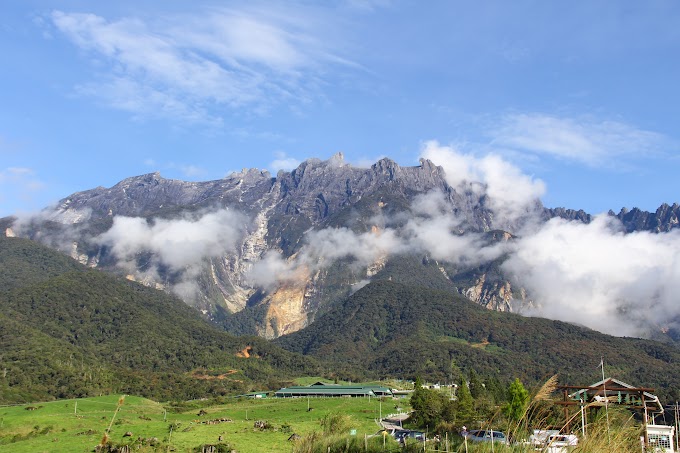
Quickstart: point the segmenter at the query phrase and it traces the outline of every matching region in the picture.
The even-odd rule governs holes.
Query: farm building
[[[286,397],[369,397],[392,396],[392,391],[388,388],[370,385],[366,386],[347,386],[321,383],[317,383],[309,386],[293,386],[280,389],[275,393],[275,397],[283,398]]]
[[[609,405],[625,407],[638,414],[644,428],[642,439],[644,445],[653,448],[655,452],[672,453],[676,451],[674,447],[675,425],[656,424],[655,419],[664,414],[664,408],[657,396],[652,393],[654,388],[635,387],[622,381],[610,377],[588,386],[561,385],[557,387],[563,391],[563,400],[556,403],[564,407],[566,420],[578,419],[570,415],[569,408],[578,408],[581,413],[581,429],[584,436],[586,435],[586,411],[606,409]],[[569,394],[569,390],[576,390]],[[567,423],[567,432],[570,427]]]
[[[636,409],[651,416],[658,413],[663,413],[664,409],[657,396],[651,393],[655,389],[645,388],[638,388],[617,379],[612,378],[608,378],[585,387],[571,386],[560,386],[565,392],[565,401],[580,401],[592,407],[601,407],[606,403],[625,406],[632,409]],[[569,388],[579,390],[567,395],[566,392]]]

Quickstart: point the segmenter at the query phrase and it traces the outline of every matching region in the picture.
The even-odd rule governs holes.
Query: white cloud
[[[143,218],[118,216],[114,218],[112,227],[94,240],[100,244],[109,246],[119,265],[133,271],[137,267],[135,262],[141,253],[148,252],[152,254],[151,262],[147,273],[157,279],[161,265],[173,272],[182,275],[178,288],[184,295],[189,291],[191,278],[196,276],[199,268],[206,258],[219,257],[229,253],[234,253],[234,248],[245,229],[246,221],[242,214],[227,209],[176,219],[156,219],[149,223]]]
[[[479,194],[488,194],[490,207],[498,217],[500,221],[514,222],[530,214],[535,206],[535,202],[545,193],[545,184],[539,179],[535,179],[528,175],[523,174],[521,170],[497,155],[489,154],[483,157],[477,157],[472,154],[464,154],[449,146],[443,146],[434,140],[425,143],[421,151],[421,157],[430,160],[444,169],[447,181],[454,189],[470,190]]]
[[[98,242],[109,245],[114,255],[119,259],[129,261],[135,258],[138,253],[145,251],[153,252],[163,264],[177,270],[200,263],[205,258],[216,257],[232,250],[243,230],[244,224],[243,218],[240,214],[227,210],[220,210],[203,215],[197,218],[185,218],[173,220],[156,219],[150,224],[143,218],[116,216],[109,230],[97,238]]]
[[[346,228],[329,228],[308,231],[304,237],[304,244],[298,253],[288,259],[275,252],[269,252],[262,260],[255,264],[250,274],[252,282],[269,290],[279,284],[306,278],[317,270],[327,268],[339,260],[346,260],[354,267],[365,268],[381,260],[397,255],[411,253],[426,254],[438,260],[459,264],[477,264],[498,258],[506,249],[506,244],[486,244],[481,235],[470,233],[463,235],[460,229],[461,221],[451,212],[441,192],[432,192],[417,197],[412,204],[412,211],[414,215],[407,220],[403,228],[383,228],[386,219],[373,218],[373,228],[369,232],[358,233]]]
[[[150,84],[140,83],[132,78],[112,76],[94,83],[81,84],[75,87],[76,93],[93,98],[106,105],[132,114],[132,118],[137,121],[142,121],[148,118],[165,118],[174,119],[193,124],[204,124],[213,127],[221,127],[222,119],[209,113],[203,101],[199,99],[193,99],[189,96],[180,92],[163,91],[163,87],[155,87]]]
[[[288,259],[275,252],[268,252],[263,259],[255,264],[248,275],[254,284],[259,285],[269,290],[288,281],[293,281],[308,278],[311,273],[317,270],[327,268],[339,260],[348,260],[353,266],[365,268],[380,258],[393,254],[403,253],[410,247],[403,239],[398,237],[396,231],[391,229],[383,230],[376,228],[371,231],[363,233],[356,233],[347,228],[328,228],[320,230],[310,230],[304,237],[305,244],[297,254]]]
[[[99,75],[96,81],[81,84],[77,90],[82,94],[94,96],[112,107],[133,113],[142,117],[169,117],[194,122],[220,123],[219,115],[209,114],[215,107],[232,109],[247,106],[253,111],[281,102],[294,103],[315,89],[323,67],[330,65],[352,65],[335,53],[328,41],[317,36],[323,20],[304,8],[258,8],[252,6],[239,11],[228,9],[209,9],[199,14],[174,16],[151,20],[135,17],[112,20],[93,14],[73,13],[54,11],[51,16],[52,24],[77,46],[95,58],[110,64],[110,69]]]
[[[506,115],[501,121],[501,125],[490,132],[494,136],[493,145],[508,148],[513,150],[538,154],[546,154],[559,158],[578,162],[594,167],[613,167],[625,166],[625,160],[637,157],[646,157],[662,154],[670,141],[660,133],[640,129],[622,122],[607,120],[598,120],[592,117],[566,118],[537,113]]]
[[[646,232],[624,234],[617,219],[604,215],[597,217],[590,225],[553,218],[534,234],[520,239],[514,245],[515,249],[503,267],[541,305],[533,314],[585,325],[603,332],[615,335],[645,335],[650,327],[660,328],[679,314],[675,298],[680,288],[680,230],[658,234]]]
[[[411,252],[424,253],[438,260],[456,264],[473,265],[488,261],[497,258],[502,252],[502,246],[492,245],[487,245],[480,234],[470,233],[463,234],[462,222],[450,211],[451,207],[446,204],[442,193],[435,191],[416,197],[412,205],[412,210],[415,215],[407,221],[402,238],[404,242],[402,249]]]
[[[284,152],[279,151],[275,153],[276,159],[272,161],[269,165],[269,167],[273,174],[276,174],[278,171],[283,170],[289,171],[295,169],[300,165],[301,161],[293,157],[289,156]]]

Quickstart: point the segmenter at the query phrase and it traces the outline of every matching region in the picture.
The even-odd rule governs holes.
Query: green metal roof
[[[296,388],[283,388],[276,392],[276,394],[326,394],[330,395],[347,394],[352,394],[375,395],[371,389],[353,388],[332,388],[312,387],[314,388],[306,387],[298,387]]]
[[[276,392],[277,395],[355,395],[376,396],[376,393],[384,394],[385,393],[391,393],[391,390],[387,388],[376,386],[351,386],[329,385],[313,385],[309,386],[293,386],[281,389]]]

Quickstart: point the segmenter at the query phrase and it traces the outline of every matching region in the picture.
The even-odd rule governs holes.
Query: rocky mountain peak
[[[418,268],[403,263],[418,262],[423,257],[405,255],[418,252],[388,238],[411,234],[406,223],[431,201],[425,194],[436,191],[445,211],[455,216],[456,235],[479,235],[478,243],[489,247],[513,241],[519,227],[497,214],[484,191],[449,186],[443,168],[424,158],[416,166],[401,166],[392,159],[382,158],[367,169],[346,164],[342,152],[325,159],[307,159],[291,171],[279,171],[275,178],[266,170],[245,169],[215,181],[191,182],[163,178],[158,172],[127,178],[109,188],[102,187],[69,195],[42,217],[65,225],[55,236],[68,237],[68,253],[92,265],[120,272],[119,258],[111,245],[96,239],[116,224],[116,216],[137,217],[164,222],[146,222],[147,227],[181,221],[195,226],[210,214],[213,228],[209,233],[193,229],[191,240],[209,241],[235,223],[239,225],[230,235],[229,245],[208,256],[202,255],[188,265],[175,265],[164,249],[152,250],[142,242],[135,242],[134,254],[125,257],[128,270],[140,281],[169,288],[191,288],[194,292],[184,300],[211,316],[227,318],[241,311],[247,312],[238,321],[251,325],[242,331],[274,336],[304,327],[318,311],[350,294],[354,286],[363,284],[380,274],[392,279],[415,276],[425,282],[455,290],[489,308],[511,310],[513,299],[528,305],[531,301],[520,286],[510,285],[499,260],[485,267],[452,260],[455,264],[424,264]],[[618,216],[627,231],[667,231],[678,226],[680,206],[663,204],[653,213],[622,209]],[[302,277],[271,282],[264,277],[261,284],[252,280],[252,269],[273,257],[272,268],[260,267],[259,271],[268,275],[292,265],[301,256],[297,270],[303,269]],[[582,210],[542,208],[539,201],[531,213],[542,212],[543,221],[556,217],[590,224],[592,216]],[[351,256],[342,254],[345,247],[366,252],[363,242],[371,232],[378,238],[382,229],[389,230],[384,242],[358,264]],[[35,223],[26,236],[41,239],[54,232],[54,226]],[[130,238],[134,231],[118,231],[116,238]],[[392,253],[393,243],[405,251]],[[334,258],[319,257],[320,249]],[[78,225],[65,235],[70,225]]]
[[[399,165],[394,161],[388,158],[383,158],[371,166],[371,168],[376,175],[382,175],[387,176],[388,180],[393,180],[397,178],[401,173],[401,169]]]
[[[113,188],[117,188],[140,187],[144,187],[155,186],[159,184],[166,179],[161,176],[160,172],[154,172],[150,173],[141,175],[127,178],[114,185]]]

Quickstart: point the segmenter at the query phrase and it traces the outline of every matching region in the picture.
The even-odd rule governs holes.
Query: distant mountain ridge
[[[306,242],[310,232],[349,230],[355,235],[405,231],[409,220],[418,215],[422,195],[440,193],[446,211],[455,216],[458,223],[451,227],[461,235],[501,232],[491,243],[499,243],[510,238],[522,228],[522,218],[506,219],[496,213],[487,194],[471,185],[466,189],[450,186],[442,168],[425,159],[416,167],[403,167],[386,157],[368,168],[357,168],[345,163],[340,153],[327,160],[309,159],[290,172],[281,171],[274,177],[267,172],[254,169],[244,170],[217,181],[189,182],[166,179],[155,173],[125,179],[109,189],[101,187],[71,195],[29,222],[14,225],[8,232],[40,241],[65,252],[85,264],[111,271],[159,288],[177,291],[191,287],[183,295],[184,300],[229,330],[272,338],[304,328],[320,313],[350,296],[354,291],[379,274],[383,276],[400,266],[399,261],[420,263],[411,267],[412,277],[445,286],[490,309],[512,311],[532,306],[534,302],[529,294],[505,275],[501,267],[502,258],[483,265],[445,262],[420,252],[373,256],[360,263],[342,256],[324,264],[309,261],[295,269],[298,273],[284,281],[262,283],[254,281],[253,272],[269,259],[280,267],[304,256]],[[194,221],[203,214],[223,210],[242,216],[225,215],[217,221],[235,228],[239,236],[228,247],[189,265],[172,265],[154,258],[160,253],[137,246],[123,267],[113,242],[103,242],[100,237],[112,229],[115,218],[128,217],[142,218],[150,226],[161,219],[169,222],[189,217]],[[677,227],[680,206],[661,206],[654,214],[635,209],[617,214],[627,231],[669,231]],[[543,207],[538,200],[526,207],[527,215],[546,221],[556,217],[589,224],[594,218],[581,210]],[[4,227],[10,227],[12,222],[5,218]],[[437,278],[426,277],[436,270]],[[266,268],[261,275],[274,272]]]

